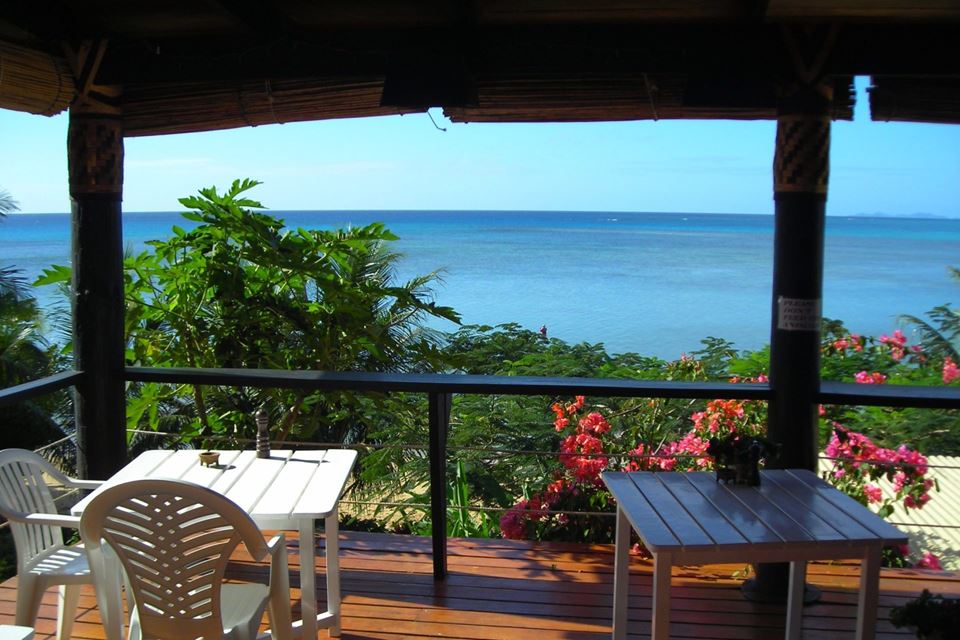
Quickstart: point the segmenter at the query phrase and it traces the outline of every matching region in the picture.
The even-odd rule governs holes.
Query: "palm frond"
[[[6,190],[0,189],[0,218],[4,217],[8,214],[19,210],[19,204]]]
[[[912,326],[918,335],[920,343],[929,356],[939,359],[950,357],[956,362],[960,360],[960,313],[945,305],[934,308],[926,314],[931,321],[912,315],[903,315],[899,317],[900,321]]]

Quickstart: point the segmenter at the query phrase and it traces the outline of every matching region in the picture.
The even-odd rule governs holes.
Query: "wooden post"
[[[123,265],[121,209],[123,173],[123,133],[118,90],[105,102],[92,99],[79,99],[71,108],[68,134],[69,174],[72,217],[73,290],[72,294],[74,357],[76,369],[85,375],[76,387],[75,404],[78,474],[84,478],[106,479],[126,463],[125,396],[123,373],[125,347]]]
[[[815,471],[817,467],[818,445],[817,423],[818,419],[817,394],[819,390],[820,344],[825,218],[829,165],[831,88],[825,84],[810,86],[801,84],[791,88],[779,103],[774,173],[775,219],[771,344],[770,383],[773,394],[768,413],[768,437],[781,445],[781,453],[775,464],[781,468],[803,468]]]
[[[432,531],[434,580],[444,580],[447,574],[447,505],[446,460],[447,437],[452,399],[450,393],[429,393],[429,453]]]
[[[784,44],[795,74],[792,82],[779,86],[776,143],[773,168],[775,212],[770,369],[769,376],[772,394],[768,409],[768,438],[781,445],[779,457],[769,466],[783,468],[801,468],[816,471],[818,452],[818,406],[825,219],[829,174],[832,84],[821,74],[838,35],[838,26],[825,26],[782,30]],[[786,600],[790,581],[790,563],[763,563],[755,566],[756,577],[744,583],[742,592],[751,600],[781,602]],[[804,591],[804,601],[811,602],[819,598],[819,591],[809,585]]]

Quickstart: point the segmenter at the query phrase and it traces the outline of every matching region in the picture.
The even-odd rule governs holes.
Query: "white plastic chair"
[[[102,482],[82,480],[68,477],[39,455],[31,451],[20,449],[0,450],[0,513],[10,524],[17,552],[17,568],[18,580],[15,625],[34,627],[43,593],[52,585],[59,585],[57,638],[66,640],[71,634],[81,584],[93,582],[86,552],[81,545],[70,546],[64,543],[62,528],[79,528],[80,517],[58,514],[48,482],[52,480],[64,486],[83,489],[96,489]]]
[[[177,480],[145,479],[122,483],[104,490],[93,498],[81,516],[80,534],[89,552],[99,597],[117,591],[117,575],[103,565],[108,555],[116,554],[126,576],[128,602],[133,601],[129,637],[168,640],[223,637],[250,640],[257,638],[259,626],[268,603],[272,637],[286,640],[292,633],[287,555],[283,533],[267,542],[248,514],[220,493],[195,484]],[[255,561],[270,556],[270,585],[222,583],[230,556],[242,541]],[[105,625],[108,640],[116,640],[117,627]]]

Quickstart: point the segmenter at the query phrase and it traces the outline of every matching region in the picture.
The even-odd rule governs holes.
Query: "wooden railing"
[[[224,369],[160,368],[126,367],[126,381],[245,387],[306,389],[320,391],[391,392],[425,393],[428,397],[429,415],[429,457],[434,576],[443,579],[447,572],[446,557],[447,505],[446,486],[447,436],[453,394],[541,395],[554,396],[586,395],[608,397],[769,400],[772,394],[768,383],[689,382],[616,379],[516,377],[451,374],[420,374]],[[921,387],[822,382],[818,400],[825,404],[866,405],[927,408],[960,409],[960,390],[947,387]],[[0,391],[0,406],[8,405],[73,385],[81,381],[83,372],[67,372]]]

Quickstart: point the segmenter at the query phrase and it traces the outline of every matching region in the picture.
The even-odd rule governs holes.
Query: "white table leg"
[[[613,618],[612,639],[617,640],[625,640],[628,612],[629,568],[629,544],[631,529],[628,519],[622,510],[618,506],[617,513],[615,544],[615,559],[613,593]]]
[[[866,550],[862,559],[861,569],[856,636],[856,640],[872,640],[875,634],[876,616],[879,588],[879,578],[882,552],[880,548],[873,547]]]
[[[790,572],[785,635],[786,640],[799,640],[802,626],[802,610],[804,602],[804,594],[806,567],[806,561],[791,561],[790,566]]]
[[[653,640],[669,640],[670,599],[670,589],[672,570],[672,558],[670,553],[654,553],[652,629],[651,636]]]
[[[327,589],[327,605],[328,611],[333,617],[333,622],[329,629],[329,636],[334,637],[339,637],[341,632],[340,611],[341,600],[339,563],[338,516],[337,509],[334,509],[333,513],[325,518],[325,538],[326,573]]]
[[[301,638],[305,640],[314,640],[317,635],[316,603],[317,603],[315,574],[316,570],[314,533],[314,522],[312,518],[301,518],[300,523],[300,559],[302,633]]]

